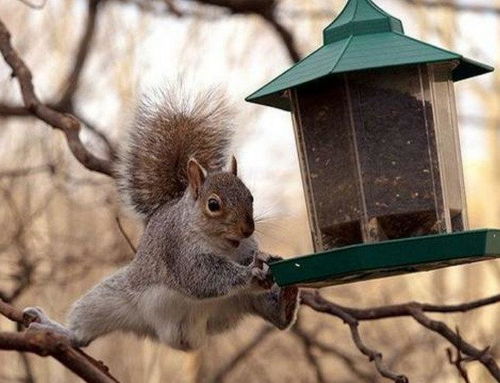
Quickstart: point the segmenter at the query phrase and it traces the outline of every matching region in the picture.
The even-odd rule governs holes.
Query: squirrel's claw
[[[252,283],[257,286],[266,290],[272,287],[274,283],[273,278],[271,274],[269,266],[266,264],[259,265],[258,262],[254,262],[254,264],[251,269],[252,279]]]
[[[71,332],[66,328],[62,325],[55,321],[51,320],[47,314],[39,307],[28,307],[23,310],[23,321],[25,325],[28,329],[28,331],[49,331],[65,338],[71,343]]]
[[[259,260],[264,263],[271,263],[276,261],[283,260],[283,258],[275,255],[272,255],[268,253],[258,250],[255,253],[255,258]]]
[[[49,320],[48,316],[47,316],[41,308],[37,307],[28,307],[23,310],[23,319],[24,325],[29,328],[31,324],[36,322],[38,323],[42,323]]]

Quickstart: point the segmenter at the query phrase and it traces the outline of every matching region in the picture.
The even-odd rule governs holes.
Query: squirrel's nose
[[[249,219],[241,225],[241,228],[240,228],[242,236],[243,236],[246,238],[250,237],[253,233],[255,228],[253,219]]]

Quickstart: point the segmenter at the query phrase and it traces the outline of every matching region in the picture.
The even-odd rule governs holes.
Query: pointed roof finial
[[[395,32],[404,33],[402,24],[400,20],[390,15],[377,6],[370,0],[349,0],[344,8],[334,21],[323,30],[324,43],[327,44],[344,39],[345,38],[354,35],[368,34],[384,32]]]

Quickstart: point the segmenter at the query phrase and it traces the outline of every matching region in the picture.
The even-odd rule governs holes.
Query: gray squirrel
[[[38,307],[29,307],[23,311],[31,322],[28,330],[47,329],[66,337],[76,347],[85,347],[96,338],[115,331],[123,331],[149,337],[177,349],[187,351],[196,349],[203,345],[209,336],[221,333],[234,327],[246,315],[257,315],[283,330],[292,325],[296,316],[299,292],[296,287],[281,288],[273,283],[267,263],[276,258],[260,251],[254,238],[253,196],[237,175],[237,164],[234,157],[230,160],[227,153],[232,138],[231,117],[225,99],[215,91],[200,93],[190,101],[170,88],[144,100],[140,105],[133,125],[128,133],[127,143],[121,154],[116,172],[119,190],[128,204],[143,217],[146,225],[133,261],[99,283],[73,304],[68,317],[68,328],[52,320]]]

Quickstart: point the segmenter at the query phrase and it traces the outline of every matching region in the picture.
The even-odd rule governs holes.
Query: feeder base
[[[279,286],[297,285],[304,287],[321,287],[355,282],[377,278],[430,270],[485,260],[500,257],[500,229],[483,229],[456,233],[432,235],[387,241],[369,244],[353,245],[310,255],[293,258],[275,262],[270,265],[275,280]]]

